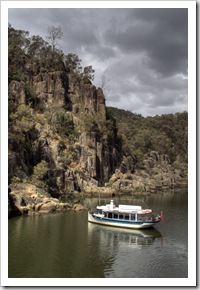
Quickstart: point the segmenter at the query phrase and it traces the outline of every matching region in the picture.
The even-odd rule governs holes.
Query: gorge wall
[[[90,83],[85,83],[79,80],[77,76],[66,71],[56,71],[36,74],[29,85],[23,82],[11,81],[9,88],[9,98],[13,108],[9,118],[9,204],[15,214],[62,211],[71,207],[58,201],[64,197],[80,194],[96,194],[100,192],[109,196],[116,194],[131,193],[147,194],[167,188],[173,188],[187,185],[187,177],[184,170],[172,168],[168,155],[161,155],[157,152],[150,152],[146,154],[143,163],[143,169],[135,169],[134,171],[130,168],[129,159],[122,154],[122,140],[118,137],[115,121],[107,115],[103,91]]]
[[[38,113],[34,109],[30,109],[32,117],[26,118],[26,126],[23,130],[25,140],[29,145],[28,149],[14,132],[15,129],[10,130],[9,139],[9,180],[11,181],[13,176],[17,176],[21,180],[26,178],[30,178],[34,168],[41,160],[45,160],[49,164],[48,176],[50,180],[49,190],[52,196],[58,197],[61,194],[67,194],[74,191],[83,192],[88,187],[102,185],[108,180],[116,167],[120,162],[121,156],[120,148],[116,148],[117,141],[117,130],[115,126],[107,120],[106,115],[105,98],[102,89],[96,87],[91,84],[85,84],[80,82],[75,76],[63,71],[56,71],[37,75],[33,77],[32,87],[35,93],[35,101],[43,107],[43,113]],[[64,137],[53,131],[51,124],[45,117],[48,113],[52,118],[59,112],[63,114],[66,112],[73,122],[74,130],[76,130],[76,136],[72,141],[68,135]],[[22,82],[12,81],[9,87],[9,93],[12,101],[19,106],[28,105],[28,101],[26,97],[25,84]]]

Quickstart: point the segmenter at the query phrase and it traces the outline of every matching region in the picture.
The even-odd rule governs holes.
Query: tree
[[[52,50],[55,51],[56,46],[58,46],[59,45],[57,41],[63,37],[63,33],[61,29],[61,27],[49,26],[48,28],[48,32],[47,39],[50,43],[51,47],[52,45]]]
[[[45,188],[47,179],[47,174],[49,170],[49,168],[48,164],[45,160],[41,160],[41,162],[37,164],[37,165],[33,167],[33,171],[32,180],[37,187]]]
[[[110,92],[110,87],[109,82],[110,84],[110,79],[109,79],[104,75],[103,74],[99,83],[99,86],[103,91],[105,95],[108,94],[109,90]]]
[[[82,61],[77,55],[73,53],[68,53],[70,54],[65,55],[65,65],[70,71],[72,73],[81,81],[81,79],[84,83],[85,84],[91,84],[91,82],[94,78],[94,74],[95,70],[91,67],[93,66],[87,66],[83,68],[82,69],[81,62]]]
[[[26,56],[27,49],[29,45],[29,37],[28,39],[29,33],[30,32],[21,30],[15,30],[9,23],[8,30],[8,72],[9,82],[12,80],[25,81],[27,78],[26,70],[27,54]]]
[[[48,43],[43,40],[42,37],[33,35],[30,39],[30,43],[28,49],[28,54],[32,59],[35,58],[40,58],[41,56],[41,54],[46,47],[48,47]]]
[[[81,63],[81,61],[83,60],[79,59],[78,55],[77,55],[73,53],[70,53],[65,56],[65,63],[66,67],[70,69],[70,71],[76,73],[80,74],[81,70],[82,70]]]
[[[87,84],[85,83],[91,84],[91,82],[94,78],[94,74],[95,70],[91,67],[93,66],[86,66],[88,67],[84,67],[82,75],[82,78],[85,84]]]

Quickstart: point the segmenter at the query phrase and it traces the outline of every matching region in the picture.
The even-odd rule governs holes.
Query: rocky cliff
[[[104,94],[101,88],[96,88],[92,83],[94,71],[91,66],[82,68],[81,61],[77,55],[73,53],[66,54],[62,51],[53,47],[39,36],[29,36],[28,31],[16,30],[9,24],[8,31],[8,71],[9,93],[8,97],[9,105],[9,146],[8,150],[9,176],[9,209],[15,214],[36,214],[42,212],[55,212],[71,208],[82,209],[78,204],[83,196],[101,193],[110,196],[123,193],[146,194],[165,188],[173,188],[187,185],[187,112],[145,118],[136,114],[115,108],[106,107]]]
[[[121,140],[118,135],[115,121],[107,115],[103,90],[90,84],[84,84],[75,75],[65,71],[56,71],[37,74],[28,86],[25,82],[11,81],[9,88],[9,97],[12,110],[9,120],[9,200],[13,213],[31,213],[59,211],[70,208],[69,203],[63,204],[59,200],[72,195],[93,194],[100,192],[109,196],[116,194],[133,193],[146,194],[167,188],[172,188],[179,186],[187,186],[187,177],[184,170],[172,168],[169,156],[150,151],[144,157],[142,169],[132,170],[127,156],[123,156]]]
[[[9,181],[12,185],[17,182],[24,184],[24,181],[35,184],[34,171],[35,167],[43,161],[45,161],[48,168],[45,180],[41,185],[55,198],[77,192],[85,192],[85,189],[94,187],[96,188],[108,181],[121,159],[120,145],[117,135],[117,130],[113,123],[106,116],[105,98],[102,90],[90,84],[86,84],[79,82],[75,76],[63,71],[57,71],[55,72],[45,73],[34,76],[31,88],[35,96],[30,100],[34,103],[34,107],[27,96],[30,92],[27,93],[25,84],[23,82],[11,81],[9,88],[9,96],[15,106],[15,112],[11,114],[10,128],[9,133]],[[63,118],[67,116],[67,122],[60,128]],[[55,116],[61,116],[61,119],[56,119]],[[71,132],[67,127],[72,126]],[[9,195],[12,200],[12,196],[11,192]]]

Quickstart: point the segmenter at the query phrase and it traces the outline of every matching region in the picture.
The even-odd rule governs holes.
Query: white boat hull
[[[112,219],[100,217],[94,216],[93,217],[92,213],[88,212],[88,221],[94,223],[108,226],[126,228],[135,229],[139,229],[148,228],[152,227],[160,221],[150,221],[146,222],[138,221],[128,221],[116,219]]]

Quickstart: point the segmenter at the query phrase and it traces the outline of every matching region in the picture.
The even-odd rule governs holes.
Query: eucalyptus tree
[[[26,78],[26,70],[25,65],[27,61],[27,51],[29,44],[29,40],[28,35],[29,37],[29,33],[28,31],[20,30],[15,30],[9,23],[8,30],[8,72],[9,82],[12,80],[18,80],[18,81],[27,79]]]
[[[58,40],[62,39],[63,37],[63,33],[61,29],[61,27],[51,26],[49,26],[47,31],[48,33],[47,37],[46,37],[52,47],[52,50],[55,51],[56,46],[60,46],[58,42]]]
[[[82,61],[78,56],[77,54],[73,53],[67,53],[69,54],[65,55],[65,64],[68,69],[72,72],[77,73],[75,74],[80,74],[81,70],[82,70],[81,61]]]

